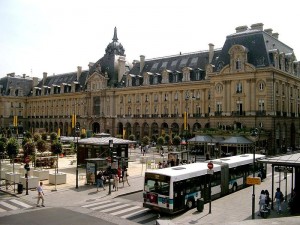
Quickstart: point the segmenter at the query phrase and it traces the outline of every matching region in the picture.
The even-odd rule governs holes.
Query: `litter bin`
[[[204,208],[204,200],[202,197],[201,199],[197,199],[197,210],[198,212],[202,212]]]
[[[23,184],[19,183],[18,182],[17,188],[17,192],[18,194],[22,194],[23,190]]]

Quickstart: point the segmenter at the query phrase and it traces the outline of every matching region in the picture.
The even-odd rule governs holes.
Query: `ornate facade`
[[[300,63],[296,58],[292,48],[281,42],[278,38],[278,33],[273,33],[272,29],[263,29],[263,24],[254,24],[249,28],[245,26],[237,27],[235,33],[227,36],[223,48],[215,49],[213,44],[209,44],[208,50],[152,59],[147,59],[142,55],[131,64],[126,61],[125,51],[122,45],[118,41],[116,28],[112,40],[105,50],[105,55],[95,63],[90,63],[88,71],[83,71],[79,66],[75,72],[51,76],[43,75],[43,79],[20,77],[10,75],[0,80],[1,94],[1,128],[12,126],[14,115],[18,115],[19,131],[45,128],[48,132],[60,130],[62,135],[73,135],[71,124],[71,115],[76,114],[80,127],[95,132],[108,132],[114,136],[135,134],[138,140],[145,135],[152,137],[166,133],[171,135],[184,133],[183,115],[186,111],[188,118],[188,132],[194,134],[204,129],[215,128],[227,131],[244,130],[255,127],[261,127],[267,134],[269,152],[277,153],[288,146],[295,147],[300,145]]]

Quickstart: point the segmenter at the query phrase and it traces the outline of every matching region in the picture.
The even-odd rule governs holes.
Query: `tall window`
[[[236,93],[242,93],[242,84],[240,81],[238,84],[237,82],[236,89]]]
[[[197,70],[195,72],[195,78],[196,80],[200,80],[200,72],[201,71]]]
[[[217,107],[216,105],[217,109],[217,112],[220,112],[218,113],[222,112],[222,102],[217,102]]]
[[[238,101],[236,102],[237,110],[238,114],[241,115],[242,115],[243,110],[242,105],[242,101]]]
[[[241,69],[241,62],[239,58],[237,58],[236,63],[236,69],[239,70]]]
[[[153,79],[153,84],[158,84],[158,76],[154,76]]]
[[[265,106],[264,101],[263,99],[259,99],[258,104],[259,111],[264,111],[265,110]]]
[[[175,72],[173,74],[173,81],[174,83],[178,82],[178,74],[179,73]]]

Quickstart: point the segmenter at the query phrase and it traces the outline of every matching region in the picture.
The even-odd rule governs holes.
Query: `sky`
[[[105,49],[112,40],[115,26],[117,29],[119,41],[125,49],[126,58],[131,62],[139,59],[140,55],[144,55],[147,59],[197,51],[208,50],[208,44],[213,43],[216,48],[221,48],[226,40],[226,36],[235,33],[235,28],[242,25],[250,26],[256,23],[264,23],[264,29],[270,28],[279,33],[279,40],[294,49],[295,56],[300,58],[300,34],[297,28],[300,20],[300,14],[295,1],[291,0],[280,1],[276,0],[271,1],[253,0],[249,1],[233,0],[212,0],[208,1],[200,0],[153,0],[149,1],[135,0],[83,0],[0,0],[0,77],[4,77],[9,73],[22,74],[42,78],[43,72],[47,72],[49,76],[55,74],[61,74],[76,71],[79,65],[85,70],[90,62],[97,62],[105,53]]]

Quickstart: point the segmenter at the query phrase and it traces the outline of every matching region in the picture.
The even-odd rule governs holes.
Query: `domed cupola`
[[[105,51],[106,51],[106,54],[111,54],[124,56],[125,49],[123,48],[122,44],[118,42],[117,33],[117,29],[115,26],[114,31],[114,35],[112,40],[114,40],[110,43],[109,43]]]

